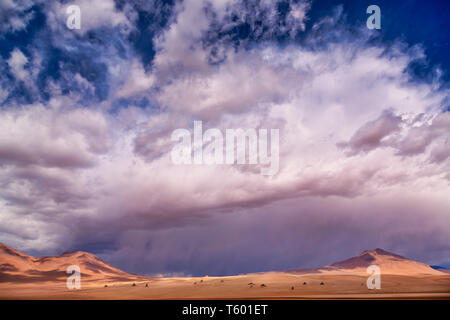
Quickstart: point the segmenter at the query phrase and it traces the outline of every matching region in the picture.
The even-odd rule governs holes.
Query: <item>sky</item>
[[[377,247],[433,265],[450,266],[450,35],[450,2],[442,1],[216,0],[155,1],[89,0],[58,1],[2,0],[0,10],[0,241],[32,255],[56,255],[66,251],[85,250],[128,272],[149,275],[230,275],[239,273],[319,267]],[[272,176],[260,175],[259,165],[175,165],[171,159],[172,132],[180,127],[192,131],[194,121],[202,121],[203,128],[263,128],[279,130],[279,170]],[[381,29],[368,29],[366,8],[374,3],[381,8]],[[66,26],[68,5],[78,5],[81,11],[81,29],[70,29]]]

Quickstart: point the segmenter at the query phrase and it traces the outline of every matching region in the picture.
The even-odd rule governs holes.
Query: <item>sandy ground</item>
[[[293,274],[281,272],[269,272],[267,273],[253,274],[223,277],[181,278],[150,278],[146,281],[131,282],[82,282],[81,290],[68,290],[65,285],[65,281],[42,282],[29,284],[0,283],[0,299],[450,299],[450,275],[429,275],[417,276],[383,275],[381,279],[381,290],[368,290],[366,285],[367,275],[329,274]]]

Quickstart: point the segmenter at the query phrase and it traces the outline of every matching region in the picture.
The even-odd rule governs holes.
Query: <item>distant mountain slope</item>
[[[132,275],[106,263],[96,256],[90,253],[80,251],[73,253],[65,253],[59,256],[49,256],[37,258],[23,253],[0,242],[0,282],[22,282],[49,281],[65,279],[69,276],[66,273],[67,267],[71,265],[78,265],[85,280],[97,280],[126,281],[135,278],[141,278],[138,276]]]
[[[399,255],[378,248],[373,250],[367,250],[354,257],[338,262],[326,266],[324,269],[332,271],[337,270],[357,272],[365,272],[367,267],[371,265],[376,265],[380,267],[382,274],[415,275],[442,275],[442,272],[439,271],[432,268],[428,265],[423,263],[408,259]]]

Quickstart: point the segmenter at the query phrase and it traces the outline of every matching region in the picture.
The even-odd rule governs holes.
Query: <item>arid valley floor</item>
[[[94,255],[85,252],[67,253],[57,257],[34,258],[0,243],[0,299],[450,299],[450,275],[446,270],[438,271],[425,264],[407,259],[380,249],[366,251],[352,258],[317,269],[269,272],[220,277],[154,278],[128,274],[102,261]],[[71,264],[78,264],[81,269],[81,290],[69,290],[66,286],[67,275],[64,270]],[[367,278],[366,267],[372,264],[380,265],[381,271],[381,290],[369,290],[366,284]]]

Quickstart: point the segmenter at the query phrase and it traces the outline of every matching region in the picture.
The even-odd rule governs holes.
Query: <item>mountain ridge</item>
[[[52,281],[67,278],[66,270],[69,265],[79,265],[83,276],[89,280],[95,281],[99,280],[106,281],[128,281],[149,279],[149,277],[130,274],[105,262],[95,255],[86,251],[65,252],[58,256],[33,257],[0,242],[0,282]],[[341,273],[366,274],[366,270],[369,265],[379,265],[382,274],[413,275],[441,275],[447,272],[437,270],[426,264],[412,260],[380,248],[366,250],[350,258],[327,265],[321,268],[307,269],[299,269],[287,271],[272,271],[276,272],[301,273]]]
[[[397,254],[389,252],[381,248],[377,248],[372,250],[366,250],[357,255],[350,258],[327,265],[324,269],[331,271],[334,270],[360,272],[365,272],[367,267],[371,265],[375,265],[379,266],[382,274],[414,275],[412,274],[423,275],[438,275],[443,273],[424,263],[409,259]]]
[[[123,281],[135,278],[143,278],[140,276],[130,274],[105,262],[95,255],[91,253],[82,251],[70,252],[66,252],[58,256],[50,256],[36,257],[29,255],[10,247],[3,243],[0,243],[0,282],[14,282],[14,280],[19,282],[36,281],[49,281],[67,278],[66,270],[69,265],[78,265],[83,277],[88,280],[97,280],[101,279],[119,281]]]

